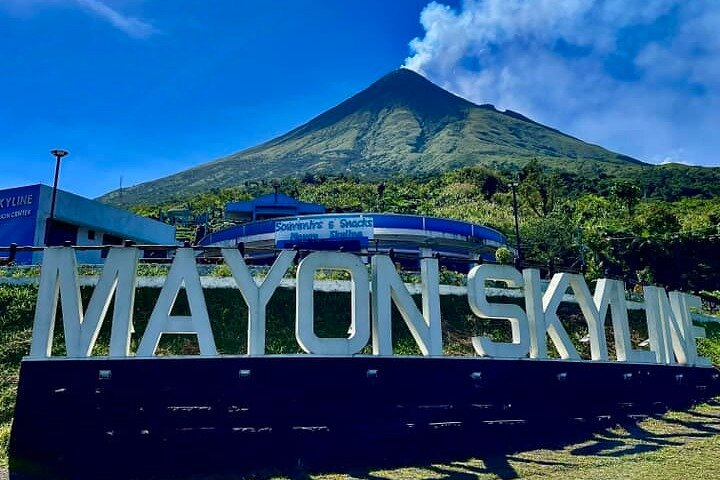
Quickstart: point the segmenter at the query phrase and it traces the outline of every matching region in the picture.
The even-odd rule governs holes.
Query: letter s
[[[468,286],[467,286],[469,305],[474,314],[481,318],[498,319],[507,319],[511,325],[513,343],[493,342],[490,338],[478,336],[472,337],[472,344],[478,354],[484,356],[507,358],[522,358],[528,355],[530,346],[530,332],[526,313],[520,306],[511,304],[496,304],[488,302],[485,293],[485,280],[500,280],[505,281],[512,287],[523,287],[523,276],[511,266],[483,264],[473,268],[468,275]]]

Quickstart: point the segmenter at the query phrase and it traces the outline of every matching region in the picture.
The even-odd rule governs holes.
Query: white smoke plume
[[[720,165],[720,136],[716,132],[720,117],[720,3],[714,0],[647,0],[640,2],[621,0],[465,0],[457,11],[436,1],[427,5],[419,18],[426,34],[409,42],[412,54],[404,64],[444,87],[477,103],[492,103],[501,108],[512,109],[586,140],[652,162],[672,160],[707,165]]]

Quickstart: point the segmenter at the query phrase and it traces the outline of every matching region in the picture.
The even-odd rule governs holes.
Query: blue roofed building
[[[420,258],[433,255],[438,256],[441,265],[453,270],[465,271],[477,261],[495,261],[495,249],[507,245],[507,239],[502,233],[489,227],[458,220],[426,216],[385,213],[326,213],[324,205],[302,202],[278,191],[252,200],[228,203],[225,208],[225,218],[238,224],[214,232],[201,239],[198,244],[209,247],[233,247],[241,249],[250,263],[271,264],[279,249],[297,249],[303,255],[310,251],[323,250],[343,251],[369,255],[377,253],[391,254],[404,268],[417,269]]]
[[[323,205],[311,203],[303,202],[279,192],[276,192],[258,197],[252,200],[227,203],[225,207],[225,219],[237,222],[245,222],[269,219],[272,218],[325,213],[326,209]]]

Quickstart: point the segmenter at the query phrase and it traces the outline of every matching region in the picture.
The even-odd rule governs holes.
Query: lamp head
[[[68,155],[69,153],[68,151],[61,149],[54,149],[50,151],[51,154],[57,158],[62,158]]]

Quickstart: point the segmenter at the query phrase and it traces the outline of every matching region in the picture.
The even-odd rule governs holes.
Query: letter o
[[[296,306],[296,339],[303,350],[308,353],[323,355],[352,355],[357,353],[365,347],[369,341],[370,335],[369,304],[369,277],[367,269],[358,256],[346,253],[324,252],[316,252],[309,255],[301,261],[297,269]],[[350,336],[346,338],[321,338],[316,335],[314,329],[314,272],[319,269],[335,269],[348,271],[351,276],[351,317]]]

